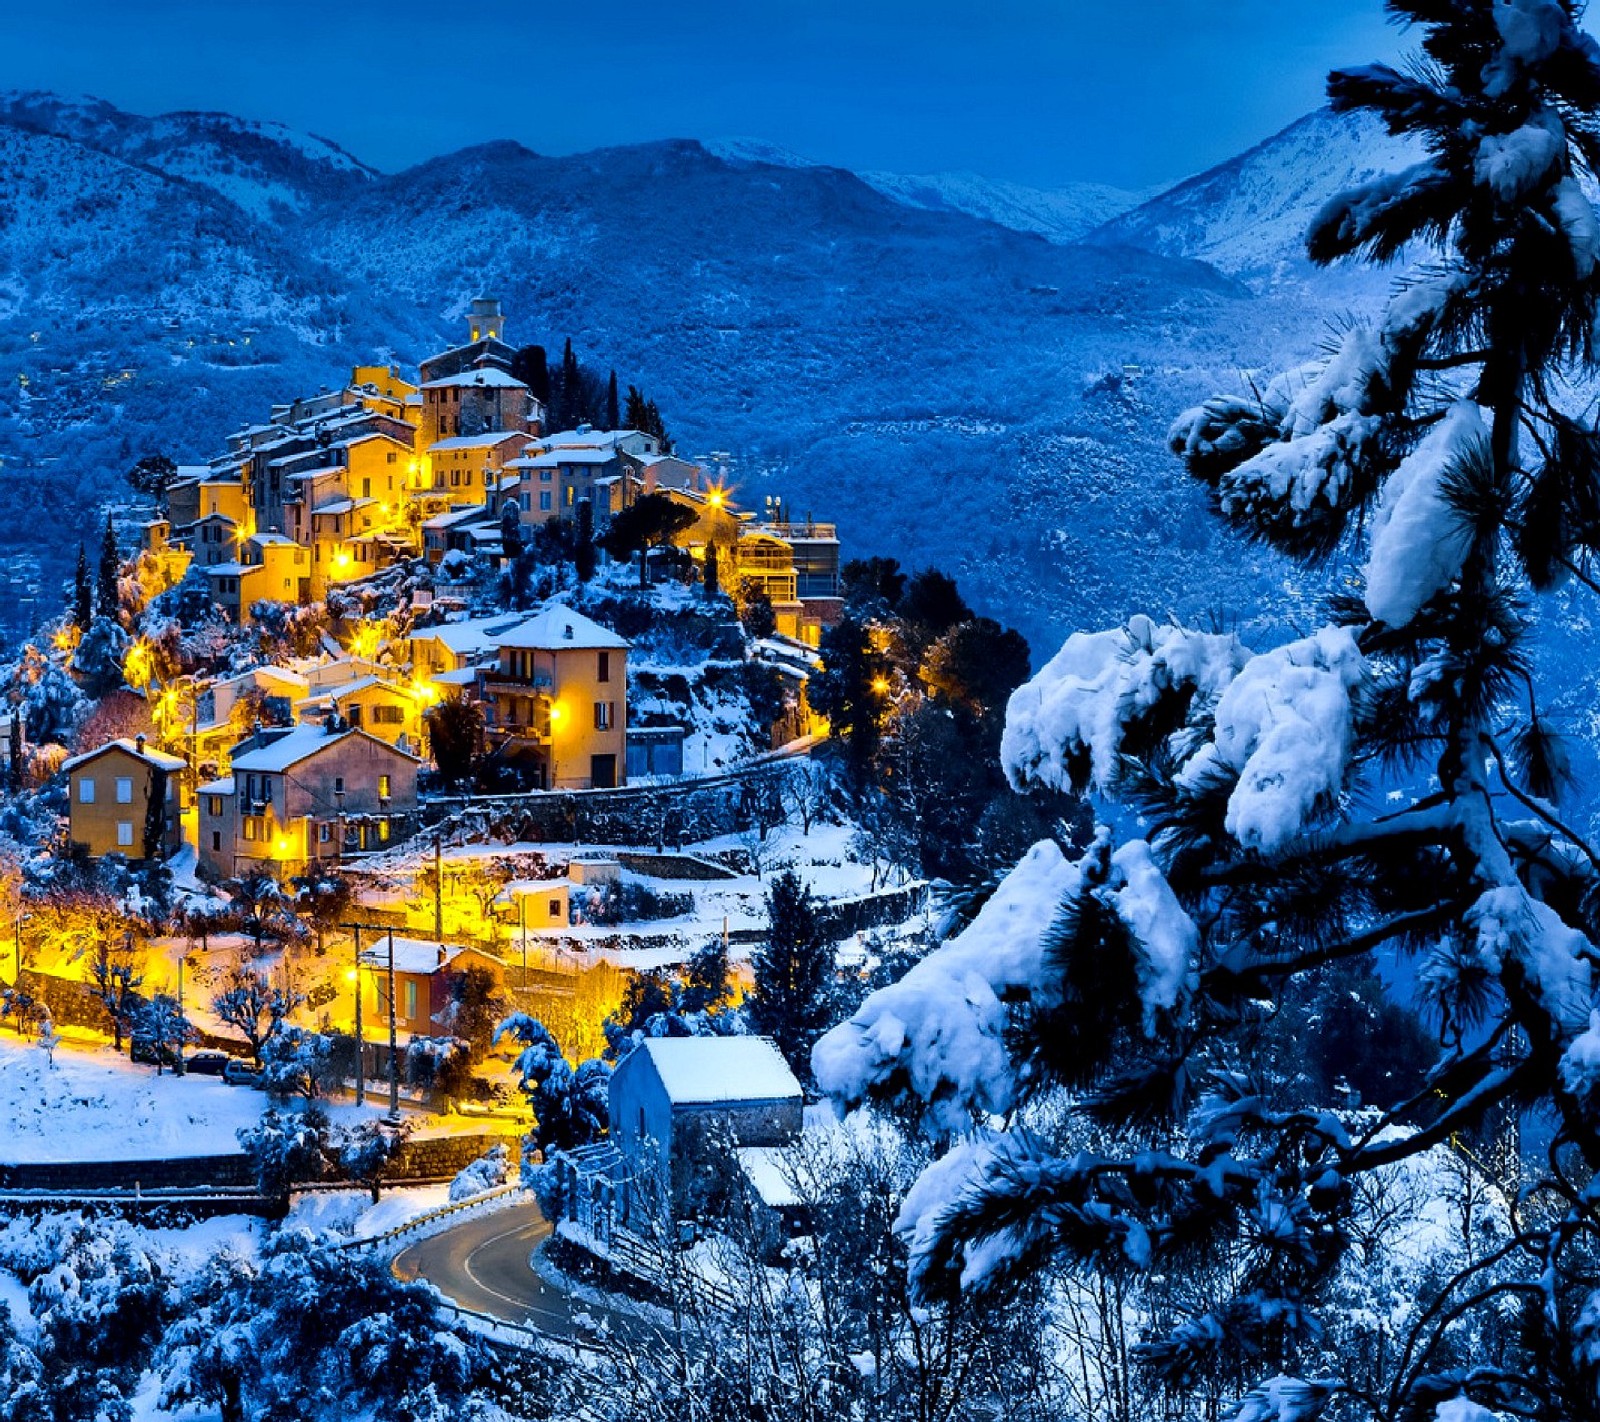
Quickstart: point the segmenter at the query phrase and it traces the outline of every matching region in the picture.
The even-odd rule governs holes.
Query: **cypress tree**
[[[614,369],[610,372],[607,391],[606,414],[606,428],[613,431],[619,428],[620,418],[618,384],[616,373]]]
[[[87,632],[93,616],[93,591],[90,579],[85,546],[80,541],[74,584],[73,619],[80,633]]]
[[[706,549],[704,565],[704,592],[707,599],[715,599],[720,593],[720,583],[719,555],[716,543],[709,543]]]
[[[565,340],[555,404],[558,412],[553,420],[556,430],[571,430],[580,422],[584,400],[582,373],[575,355],[571,338]]]
[[[586,497],[577,502],[575,519],[574,566],[580,582],[587,583],[594,575],[597,563],[597,554],[594,538],[592,501]]]
[[[99,562],[96,598],[96,611],[98,615],[115,618],[119,609],[118,577],[120,558],[110,515],[106,519]]]

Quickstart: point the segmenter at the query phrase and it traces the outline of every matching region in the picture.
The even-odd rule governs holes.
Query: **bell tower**
[[[468,341],[474,343],[481,340],[494,339],[505,341],[504,322],[500,301],[496,298],[480,297],[472,300],[468,317]]]

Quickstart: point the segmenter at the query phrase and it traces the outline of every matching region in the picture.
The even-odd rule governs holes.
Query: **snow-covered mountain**
[[[206,187],[258,218],[268,218],[277,210],[303,211],[312,201],[333,199],[374,178],[377,174],[332,142],[273,123],[254,122],[219,113],[181,112],[150,118],[127,113],[95,98],[66,98],[39,91],[0,92],[0,124],[66,138],[134,164]]]
[[[1075,243],[1099,227],[1133,208],[1155,192],[1138,193],[1101,184],[1079,183],[1046,190],[965,171],[914,175],[882,171],[862,171],[857,175],[870,186],[899,203],[924,210],[961,212],[1020,232],[1035,233],[1059,244]],[[705,143],[707,150],[720,158],[769,166],[799,168],[822,166],[787,149],[752,139],[731,139]]]
[[[1294,606],[1278,563],[1220,531],[1161,443],[1171,416],[1238,373],[1306,355],[1341,300],[1308,281],[1251,289],[1194,255],[1247,275],[1293,258],[1298,213],[1349,171],[1329,160],[1306,181],[1296,165],[1334,141],[1289,133],[1240,160],[1244,170],[1201,177],[1101,228],[1090,245],[1039,240],[1040,218],[944,178],[922,193],[755,147],[669,141],[551,159],[512,143],[484,144],[393,175],[376,174],[332,145],[217,115],[128,116],[102,103],[18,94],[0,109],[0,540],[55,528],[64,560],[133,459],[158,448],[183,461],[213,454],[228,429],[262,416],[271,401],[338,382],[356,359],[410,360],[455,337],[466,301],[487,290],[506,301],[512,339],[557,346],[569,335],[584,359],[648,390],[690,454],[725,453],[745,502],[782,492],[794,508],[837,520],[848,549],[948,567],[982,607],[1018,624],[1041,649],[1069,628],[1142,608],[1198,616]],[[1246,187],[1259,214],[1252,263],[1225,247]]]
[[[932,211],[951,210],[982,218],[1019,232],[1033,232],[1061,244],[1074,243],[1139,203],[1142,195],[1106,185],[1081,183],[1048,190],[987,178],[967,171],[913,176],[883,172],[863,172],[860,176],[877,190],[902,203]]]
[[[1322,108],[1248,151],[1149,199],[1114,218],[1088,237],[1098,245],[1126,244],[1162,254],[1203,260],[1256,286],[1310,285],[1326,296],[1340,282],[1313,271],[1303,254],[1304,236],[1315,213],[1333,194],[1416,161],[1420,150],[1387,134],[1375,120],[1365,114],[1341,115]]]

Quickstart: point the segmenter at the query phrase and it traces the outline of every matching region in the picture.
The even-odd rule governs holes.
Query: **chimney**
[[[564,638],[567,640],[574,640],[574,626],[570,623],[564,624]]]
[[[438,957],[437,966],[440,970],[446,965],[447,951],[445,947],[442,943],[438,945],[437,951]]]
[[[144,733],[139,733],[136,737],[135,741],[137,753],[143,755],[146,739]]]

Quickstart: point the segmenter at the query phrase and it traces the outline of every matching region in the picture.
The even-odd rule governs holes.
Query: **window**
[[[573,486],[568,484],[565,489],[565,502],[568,507],[574,506],[574,495],[575,491]]]
[[[613,703],[607,702],[595,702],[594,707],[594,725],[597,730],[610,730],[613,720]]]
[[[95,781],[90,777],[85,776],[79,779],[79,803],[87,805],[95,804]]]
[[[116,831],[117,843],[118,847],[131,847],[133,843],[133,826],[131,821],[118,821]]]
[[[549,469],[545,469],[540,471],[540,482],[549,483],[553,481],[553,471]]]
[[[255,818],[247,816],[242,820],[242,838],[247,841],[255,841],[257,837],[257,822]]]
[[[116,803],[125,805],[133,803],[133,782],[131,777],[117,777],[115,781],[115,787]]]
[[[340,794],[344,793],[345,787],[343,776],[337,776],[334,781],[334,790],[336,794]]]
[[[378,776],[378,794],[381,799],[385,799],[389,798],[391,791],[391,780],[388,774]]]
[[[610,652],[602,649],[598,654],[597,679],[600,683],[608,683],[610,679]]]
[[[213,831],[212,836],[212,848],[214,852],[220,852],[222,847],[221,842],[221,835],[220,831]]]
[[[211,817],[216,818],[220,817],[223,813],[222,806],[222,798],[219,796],[213,796],[209,798],[209,813]]]
[[[402,707],[395,705],[379,705],[371,708],[373,724],[402,724],[404,720],[404,711]]]
[[[332,837],[331,827],[328,823],[324,822],[318,824],[318,842],[325,844],[330,842]]]
[[[364,477],[362,481],[362,497],[370,497],[371,493],[371,482],[370,477]]]
[[[414,979],[406,979],[404,983],[404,1011],[403,1015],[409,1019],[416,1017],[418,1012],[418,999],[417,984]]]
[[[562,901],[558,898],[551,898],[549,901],[549,915],[552,920],[559,920],[562,914]]]
[[[386,818],[379,822],[378,828],[379,832],[379,839],[381,843],[387,843],[390,837],[390,823]]]
[[[553,505],[552,491],[540,491],[539,497],[540,501],[540,510],[544,512],[552,511]]]
[[[386,457],[386,461],[391,464],[395,463],[397,456],[395,451],[389,451]],[[392,479],[389,486],[392,488]]]

